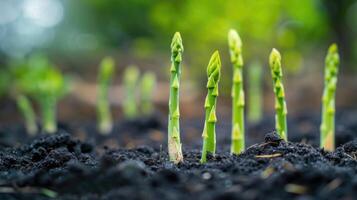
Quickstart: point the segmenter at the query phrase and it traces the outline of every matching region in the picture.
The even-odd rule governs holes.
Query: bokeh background
[[[289,113],[310,112],[318,112],[320,108],[320,100],[322,94],[324,59],[328,46],[335,41],[339,45],[341,56],[341,71],[337,95],[337,105],[341,108],[356,107],[357,95],[356,63],[357,59],[357,2],[352,0],[337,1],[333,0],[236,0],[215,1],[191,0],[129,0],[0,0],[0,66],[1,70],[0,83],[1,92],[0,103],[0,119],[2,123],[19,120],[21,116],[14,112],[16,105],[11,97],[11,86],[5,84],[11,79],[6,72],[14,60],[25,59],[34,54],[41,53],[46,56],[69,78],[72,91],[61,99],[59,113],[60,121],[83,120],[95,119],[96,82],[98,67],[101,59],[109,54],[116,60],[116,74],[110,96],[116,118],[120,118],[123,93],[121,87],[123,69],[131,64],[135,64],[143,71],[154,71],[157,75],[159,82],[154,96],[157,112],[165,114],[167,110],[169,69],[170,61],[170,41],[175,31],[181,32],[185,48],[183,69],[182,106],[182,116],[194,117],[203,116],[203,99],[205,95],[206,67],[210,56],[214,50],[219,50],[222,58],[222,80],[220,85],[221,95],[218,106],[220,115],[230,117],[230,99],[231,71],[227,43],[227,31],[233,27],[239,32],[244,44],[243,54],[245,63],[245,70],[253,63],[260,63],[264,70],[264,105],[265,113],[270,113],[274,110],[268,59],[268,55],[273,47],[279,49],[282,55]]]

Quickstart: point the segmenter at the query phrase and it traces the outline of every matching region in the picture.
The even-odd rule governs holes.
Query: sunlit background
[[[227,0],[223,1],[179,0],[168,1],[160,0],[132,0],[128,1],[108,0],[0,0],[0,61],[1,69],[9,68],[9,63],[26,58],[35,53],[43,53],[71,79],[72,87],[71,93],[62,100],[59,114],[62,119],[79,116],[92,118],[94,111],[97,68],[101,59],[110,54],[116,61],[116,74],[112,89],[111,100],[115,109],[120,111],[121,97],[120,88],[123,68],[133,63],[143,71],[154,71],[159,79],[158,89],[155,96],[155,102],[159,111],[165,114],[168,95],[167,83],[169,74],[171,37],[175,31],[181,32],[185,48],[184,57],[183,82],[185,86],[182,92],[183,115],[203,115],[203,105],[202,98],[205,94],[206,68],[210,56],[215,50],[219,50],[223,61],[221,89],[222,97],[219,102],[221,112],[229,116],[231,73],[227,43],[227,31],[233,27],[238,31],[243,41],[245,69],[252,63],[259,63],[264,69],[264,107],[267,113],[273,111],[271,82],[267,64],[269,53],[273,47],[279,49],[282,55],[288,98],[288,106],[292,113],[311,109],[319,111],[322,91],[324,58],[328,46],[334,42],[338,43],[341,54],[341,73],[337,101],[338,106],[345,107],[355,106],[357,98],[356,64],[357,60],[357,2],[350,0],[339,1],[331,0]],[[1,100],[3,109],[11,105],[11,92],[6,91]],[[8,119],[17,118],[1,114],[1,118]],[[2,76],[1,82],[5,82],[6,77]]]

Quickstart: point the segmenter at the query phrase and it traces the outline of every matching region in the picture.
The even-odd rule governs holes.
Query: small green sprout
[[[219,53],[218,51],[215,51],[211,57],[208,65],[207,70],[208,81],[206,86],[208,90],[208,93],[206,97],[204,106],[205,110],[205,121],[203,133],[202,135],[203,139],[203,147],[202,152],[201,163],[206,163],[207,159],[207,153],[212,153],[214,156],[216,149],[216,137],[215,126],[217,121],[216,112],[216,104],[218,93],[218,84],[220,79],[221,71],[220,73],[221,67],[221,63]]]
[[[156,77],[154,73],[150,72],[145,72],[141,79],[141,103],[141,109],[143,113],[143,114],[147,116],[152,114],[154,110],[153,105],[153,99],[152,101],[154,91],[156,86]]]
[[[249,97],[248,112],[248,120],[252,123],[257,123],[261,120],[263,111],[262,110],[262,98],[263,100],[262,93],[263,93],[262,88],[262,79],[263,69],[261,65],[257,62],[253,62],[247,69],[248,69],[248,84],[249,92],[248,99]]]
[[[179,90],[180,86],[181,70],[182,54],[184,50],[181,37],[179,32],[176,32],[173,37],[171,45],[171,63],[170,74],[171,74],[170,81],[170,87],[169,106],[168,129],[168,143],[169,159],[176,164],[183,161],[182,149],[180,139],[180,127],[179,120],[180,116],[179,103]]]
[[[100,68],[98,76],[98,80],[97,101],[97,109],[98,125],[98,129],[99,133],[104,134],[109,134],[112,130],[113,125],[112,120],[112,118],[110,110],[110,104],[108,99],[109,89],[110,84],[114,73],[114,61],[111,57],[107,57],[102,60],[102,61],[100,65]]]
[[[286,142],[287,140],[287,118],[286,120],[287,112],[287,108],[285,99],[285,95],[282,77],[283,77],[282,69],[281,64],[281,56],[279,52],[274,48],[273,49],[270,55],[269,62],[270,65],[273,82],[274,91],[275,95],[275,107],[276,113],[275,117],[276,125],[276,129],[281,138],[283,138]]]
[[[231,93],[232,99],[232,129],[231,136],[232,140],[231,147],[231,154],[239,154],[244,150],[245,146],[245,137],[244,114],[244,109],[245,101],[243,85],[243,68],[242,47],[242,43],[241,39],[236,31],[232,29],[228,34],[228,39],[229,49],[231,61],[233,65],[233,84]]]
[[[27,60],[21,63],[14,67],[14,71],[16,86],[21,94],[25,94],[30,96],[38,102],[41,108],[42,116],[42,124],[44,132],[49,133],[53,133],[57,131],[56,112],[56,108],[59,98],[63,96],[68,90],[68,86],[65,81],[60,71],[55,68],[49,61],[47,58],[41,55],[34,55]]]
[[[17,95],[16,100],[18,108],[22,114],[22,115],[24,118],[25,122],[25,126],[26,130],[29,135],[34,135],[38,132],[38,128],[36,122],[36,116],[30,101],[26,96],[22,95]]]
[[[326,150],[331,151],[335,150],[335,97],[337,80],[339,64],[339,59],[338,48],[336,44],[332,44],[329,48],[325,61],[325,71],[324,90],[322,100],[322,120],[320,128],[320,146]]]
[[[125,98],[123,104],[123,108],[124,116],[129,119],[130,119],[134,118],[138,116],[137,104],[136,93],[136,89],[138,82],[139,75],[140,73],[137,67],[133,65],[127,67],[124,73],[124,82]]]
[[[37,92],[35,92],[35,97],[36,95],[37,100],[40,104],[42,113],[43,127],[44,131],[48,133],[55,133],[57,130],[57,122],[56,117],[57,103],[60,97],[64,95],[65,89],[65,84],[64,79],[60,71],[53,68],[49,68],[37,81],[36,86],[37,84]]]

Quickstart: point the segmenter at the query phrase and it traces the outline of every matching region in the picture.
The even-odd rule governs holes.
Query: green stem
[[[147,116],[152,114],[154,110],[153,101],[152,97],[153,97],[154,90],[156,85],[156,79],[155,74],[151,73],[152,72],[148,72],[144,74],[141,81],[141,106],[143,114]]]
[[[114,73],[114,61],[111,57],[107,57],[102,60],[100,67],[100,70],[98,76],[98,87],[97,106],[98,128],[99,133],[104,134],[109,134],[112,130],[113,125],[112,118],[110,110],[110,105],[108,97],[109,92],[109,88],[112,77]]]
[[[245,135],[244,114],[245,98],[243,86],[243,68],[242,47],[242,43],[240,38],[238,34],[235,30],[230,30],[228,37],[229,46],[230,54],[231,61],[233,65],[233,83],[231,97],[232,95],[232,127],[231,138],[232,136],[231,153],[234,154],[239,154],[244,150],[245,146]]]
[[[29,100],[26,96],[22,95],[18,95],[16,98],[16,100],[18,108],[22,114],[25,121],[25,126],[26,130],[29,135],[36,135],[36,134],[38,131],[38,126],[37,128],[35,113]]]
[[[178,163],[183,161],[182,149],[180,139],[180,129],[179,118],[180,114],[179,107],[179,90],[181,74],[181,66],[183,49],[182,40],[180,35],[177,31],[172,39],[171,48],[172,55],[171,58],[171,63],[172,61],[170,72],[171,72],[170,83],[169,111],[168,128],[168,148],[170,161],[175,162],[173,163]]]
[[[287,133],[288,135],[287,126],[287,118],[286,120],[287,112],[287,108],[285,98],[285,94],[283,85],[282,80],[283,72],[282,74],[281,61],[281,56],[279,52],[275,49],[273,49],[270,55],[269,63],[270,65],[273,82],[275,98],[275,107],[276,113],[275,117],[276,125],[276,129],[281,138],[287,141]]]
[[[339,58],[337,46],[336,44],[332,44],[329,49],[326,57],[325,64],[325,85],[322,100],[322,120],[320,128],[321,132],[320,135],[320,146],[326,150],[331,151],[335,150],[335,96],[337,80],[338,71],[339,63]]]
[[[57,131],[56,114],[56,98],[52,96],[47,96],[49,97],[43,97],[43,99],[41,101],[42,118],[43,122],[43,130],[47,133],[51,134],[56,132]]]
[[[138,117],[137,106],[136,92],[138,80],[140,72],[136,66],[128,66],[124,73],[124,80],[125,98],[123,103],[123,107],[124,115],[126,118],[131,119]]]
[[[252,123],[257,123],[261,120],[263,111],[262,110],[262,67],[257,63],[253,63],[252,65],[248,67],[249,85],[248,83],[249,89],[249,94],[248,115],[248,120]]]
[[[211,57],[210,61],[207,68],[208,81],[207,84],[208,94],[207,94],[204,107],[205,107],[205,121],[203,133],[202,135],[203,139],[203,146],[202,151],[201,164],[207,162],[207,153],[211,153],[214,155],[216,151],[216,135],[215,128],[217,120],[216,113],[216,107],[218,92],[218,84],[220,77],[220,73],[221,63],[218,51],[216,51]]]

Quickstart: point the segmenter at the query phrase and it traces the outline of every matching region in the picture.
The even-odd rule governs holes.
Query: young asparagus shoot
[[[232,98],[232,129],[231,136],[232,140],[231,147],[231,154],[239,154],[244,150],[245,146],[245,142],[244,110],[245,101],[243,85],[243,69],[242,46],[242,42],[237,32],[233,29],[228,32],[228,40],[230,56],[233,67],[233,82],[231,94]]]
[[[336,44],[332,44],[329,48],[325,61],[325,71],[324,90],[322,100],[322,122],[320,128],[320,146],[326,150],[331,151],[335,150],[335,98],[337,79],[339,64],[339,58],[338,49]]]
[[[45,74],[37,84],[38,92],[39,92],[38,96],[38,100],[40,104],[42,113],[42,123],[44,132],[51,134],[57,132],[57,123],[56,116],[57,104],[59,97],[63,95],[65,89],[65,85],[63,77],[61,73],[53,68],[49,68]]]
[[[207,163],[207,153],[212,153],[214,156],[216,149],[216,137],[215,126],[217,121],[216,112],[216,104],[218,93],[218,84],[220,79],[221,71],[220,73],[221,67],[221,63],[219,53],[218,51],[215,51],[211,57],[208,65],[207,70],[208,81],[206,86],[208,90],[208,93],[206,97],[204,106],[205,110],[205,121],[203,133],[202,135],[203,139],[203,147],[202,152],[201,163]]]
[[[261,65],[257,62],[253,62],[247,69],[248,69],[248,84],[249,92],[248,96],[249,100],[248,109],[248,120],[252,123],[257,123],[261,120],[263,111],[262,110],[262,98],[263,100],[262,92],[263,94],[262,87],[262,79],[263,69]]]
[[[107,57],[102,60],[102,61],[100,65],[100,68],[98,76],[97,101],[97,109],[98,125],[98,129],[99,133],[104,134],[109,134],[112,130],[113,125],[112,120],[112,118],[110,110],[110,104],[108,99],[109,89],[110,84],[114,73],[114,61],[111,57]]]
[[[17,95],[16,100],[18,109],[19,109],[25,121],[25,127],[28,134],[32,136],[36,135],[38,131],[38,128],[36,122],[36,118],[35,113],[32,106],[30,101],[26,96],[22,95]]]
[[[127,67],[124,73],[124,82],[125,98],[123,104],[123,108],[124,116],[128,119],[132,119],[138,116],[137,103],[136,92],[135,92],[137,87],[139,75],[140,75],[139,69],[136,66],[132,65],[128,67]]]
[[[156,77],[154,73],[150,72],[146,72],[142,77],[141,82],[141,109],[143,114],[147,116],[152,114],[154,110],[153,101],[153,95],[156,85]]]
[[[180,116],[179,103],[179,90],[180,86],[181,70],[182,54],[184,50],[180,33],[176,32],[173,37],[171,45],[171,51],[170,84],[169,106],[168,127],[168,143],[169,159],[176,164],[183,161],[182,148],[180,138],[180,127],[179,120]]]
[[[275,111],[276,109],[275,119],[276,129],[281,138],[287,141],[287,118],[286,120],[287,112],[287,108],[285,99],[285,95],[283,83],[283,76],[281,64],[281,56],[279,52],[274,48],[271,53],[270,56],[269,61],[273,82],[273,84],[275,96]]]

